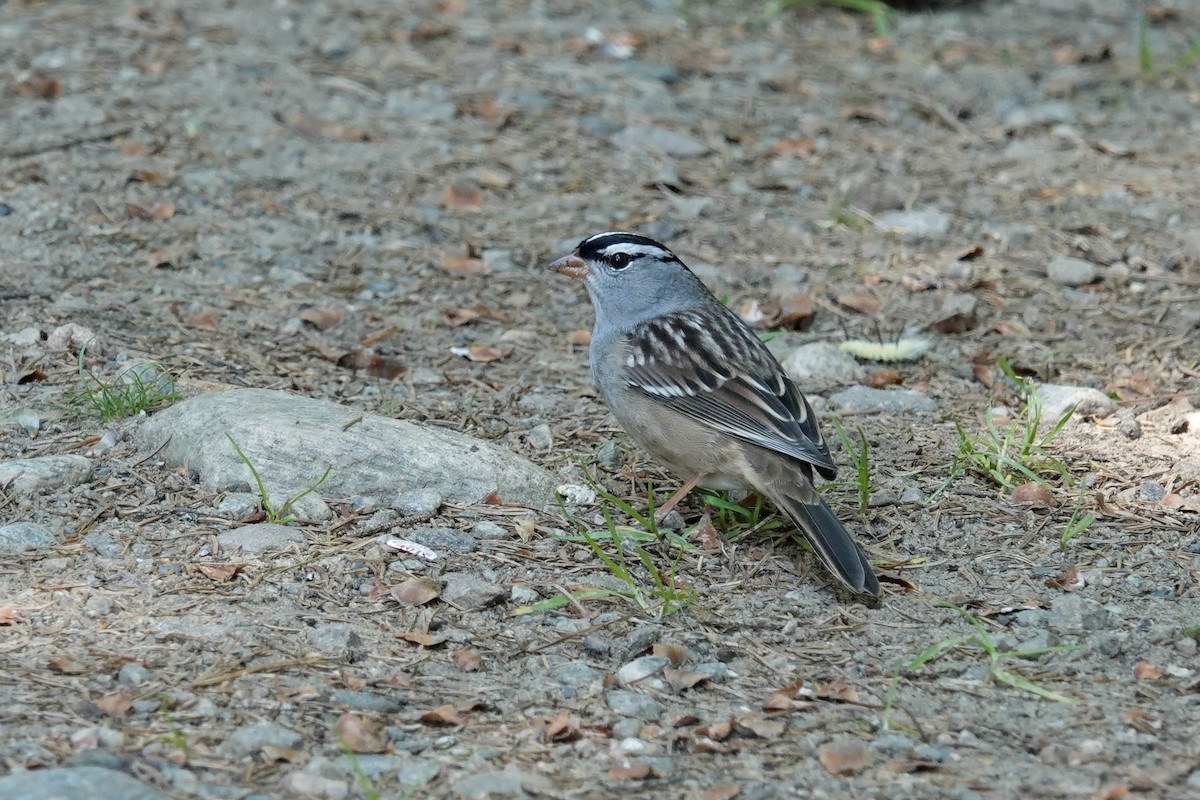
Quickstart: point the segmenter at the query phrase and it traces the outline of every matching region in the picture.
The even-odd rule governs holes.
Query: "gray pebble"
[[[554,671],[553,676],[556,681],[565,685],[578,687],[588,685],[601,679],[604,673],[584,663],[576,662],[563,665]]]
[[[0,553],[18,553],[28,549],[43,547],[52,547],[58,543],[58,539],[44,527],[28,522],[18,522],[7,525],[0,526]]]
[[[951,752],[949,748],[941,746],[926,744],[921,744],[914,747],[913,754],[918,760],[941,764],[946,763],[951,760]]]
[[[292,544],[304,544],[305,540],[302,532],[296,528],[276,523],[263,522],[221,532],[218,536],[218,543],[223,550],[239,550],[245,553],[258,553],[281,550]]]
[[[243,519],[259,511],[261,503],[258,494],[246,492],[236,492],[228,494],[222,499],[217,508],[217,515],[227,519]]]
[[[32,494],[41,490],[74,486],[84,482],[91,476],[93,466],[91,461],[83,456],[73,455],[62,455],[0,461],[0,486],[5,487],[6,493],[16,495]]]
[[[1048,622],[1051,629],[1060,633],[1078,634],[1087,631],[1104,629],[1110,623],[1110,613],[1097,601],[1074,594],[1067,594],[1057,598],[1053,601]]]
[[[1197,654],[1198,646],[1196,639],[1188,637],[1179,639],[1175,644],[1176,650],[1182,655],[1188,657],[1193,657]]]
[[[637,692],[625,690],[609,690],[605,696],[607,706],[616,714],[626,717],[634,717],[645,720],[657,720],[664,712],[663,707],[653,699]]]
[[[325,623],[309,629],[307,637],[310,644],[320,653],[336,657],[344,661],[355,661],[361,655],[358,651],[363,642],[351,623]]]
[[[872,743],[872,747],[878,751],[887,754],[900,754],[909,752],[913,748],[914,742],[910,737],[901,733],[893,732],[885,732],[877,736]]]
[[[305,741],[303,735],[287,727],[273,723],[259,723],[237,728],[218,748],[223,755],[237,757],[255,755],[266,745],[280,748],[297,748]]]
[[[728,680],[732,673],[726,664],[719,662],[703,662],[690,667],[690,671],[704,674],[709,681],[717,683],[722,683]]]
[[[439,492],[431,488],[423,488],[402,493],[398,495],[393,504],[394,510],[403,516],[425,516],[435,514],[443,503],[443,499]]]
[[[529,605],[537,602],[541,599],[541,595],[534,589],[525,585],[515,584],[510,588],[509,597],[511,601],[520,605]]]
[[[817,342],[803,345],[781,357],[781,365],[792,379],[804,387],[806,392],[822,392],[832,387],[854,384],[862,379],[864,370],[853,357],[843,352],[829,342]]]
[[[1054,424],[1073,408],[1072,421],[1077,422],[1088,416],[1108,416],[1118,411],[1116,402],[1096,388],[1046,384],[1042,384],[1037,387],[1037,396],[1041,404],[1042,420],[1047,424]]]
[[[1026,627],[1041,627],[1047,624],[1050,615],[1045,611],[1041,609],[1025,609],[1015,614],[1015,620],[1016,624]]]
[[[525,433],[524,437],[526,441],[533,449],[543,451],[551,449],[554,444],[554,439],[552,431],[548,424],[543,423],[536,426]]]
[[[93,550],[97,554],[105,558],[116,558],[120,556],[123,550],[122,545],[115,540],[114,537],[106,532],[98,530],[93,530],[86,534],[83,539]]]
[[[401,710],[402,704],[397,698],[389,697],[366,691],[336,690],[330,694],[330,702],[335,705],[356,710],[391,713]]]
[[[418,529],[407,534],[405,538],[436,550],[444,550],[457,553],[467,553],[477,551],[480,547],[477,539],[471,535],[449,528],[439,527]]]
[[[117,679],[118,683],[124,686],[137,686],[148,682],[152,677],[151,672],[141,665],[132,662],[128,662],[121,667]]]
[[[120,798],[120,800],[168,800],[167,795],[121,772],[97,766],[78,766],[19,772],[13,772],[0,778],[0,796],[9,800],[91,800],[98,797]]]
[[[617,670],[616,676],[622,685],[627,686],[634,684],[660,672],[670,664],[670,660],[662,656],[647,655],[635,659],[627,663]]]
[[[855,386],[829,396],[829,402],[840,411],[851,413],[878,412],[892,414],[933,412],[936,408],[934,401],[922,393],[913,390],[897,389],[876,389],[864,386]]]
[[[876,215],[876,221],[879,225],[900,234],[905,242],[942,239],[948,232],[952,221],[952,216],[934,208],[926,208],[903,211],[889,211]]]
[[[1048,263],[1046,268],[1047,276],[1050,280],[1061,285],[1070,286],[1078,286],[1090,283],[1095,280],[1097,272],[1096,266],[1090,262],[1081,259],[1064,256],[1056,256]]]
[[[485,249],[481,255],[487,269],[490,273],[497,274],[514,272],[517,268],[512,255],[512,251],[507,249]]]
[[[611,735],[614,742],[637,737],[645,723],[643,720],[632,718],[623,718],[613,724],[611,731]]]
[[[471,535],[479,539],[485,539],[500,540],[509,538],[509,534],[507,530],[499,524],[489,520],[481,520],[474,525],[471,530]]]
[[[503,602],[508,596],[508,592],[500,586],[488,582],[476,575],[468,573],[451,573],[442,574],[444,584],[441,599],[452,606],[464,610],[479,610]]]

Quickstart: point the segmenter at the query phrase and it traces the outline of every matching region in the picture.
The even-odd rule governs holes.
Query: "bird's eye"
[[[632,255],[624,252],[618,252],[609,257],[609,261],[612,267],[619,270],[628,266],[632,260]]]

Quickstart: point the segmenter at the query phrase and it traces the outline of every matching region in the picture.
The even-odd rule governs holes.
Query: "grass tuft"
[[[303,498],[314,491],[326,480],[332,469],[332,465],[327,466],[321,477],[314,483],[277,507],[270,501],[269,495],[259,473],[253,464],[230,434],[226,433],[226,437],[238,456],[250,471],[257,488],[263,512],[270,523],[289,524],[297,518],[291,511],[295,504]]]
[[[134,416],[182,399],[182,395],[177,393],[174,378],[157,363],[131,365],[121,373],[116,380],[105,381],[85,366],[86,346],[80,349],[78,356],[78,372],[81,384],[80,390],[67,396],[67,407],[76,412],[95,417],[104,422]]]

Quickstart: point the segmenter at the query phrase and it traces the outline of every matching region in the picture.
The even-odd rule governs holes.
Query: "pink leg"
[[[655,517],[656,521],[661,522],[690,491],[696,487],[701,479],[706,476],[700,475],[696,475],[680,486],[678,490],[674,493],[660,506],[655,510]]]

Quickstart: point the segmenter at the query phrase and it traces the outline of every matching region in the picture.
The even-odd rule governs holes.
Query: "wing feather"
[[[632,356],[627,360],[629,384],[659,402],[699,422],[740,439],[796,458],[813,466],[824,478],[836,477],[836,467],[818,429],[810,405],[763,343],[731,312],[724,308],[719,316],[705,316],[693,311],[676,312],[639,324],[626,338]]]

